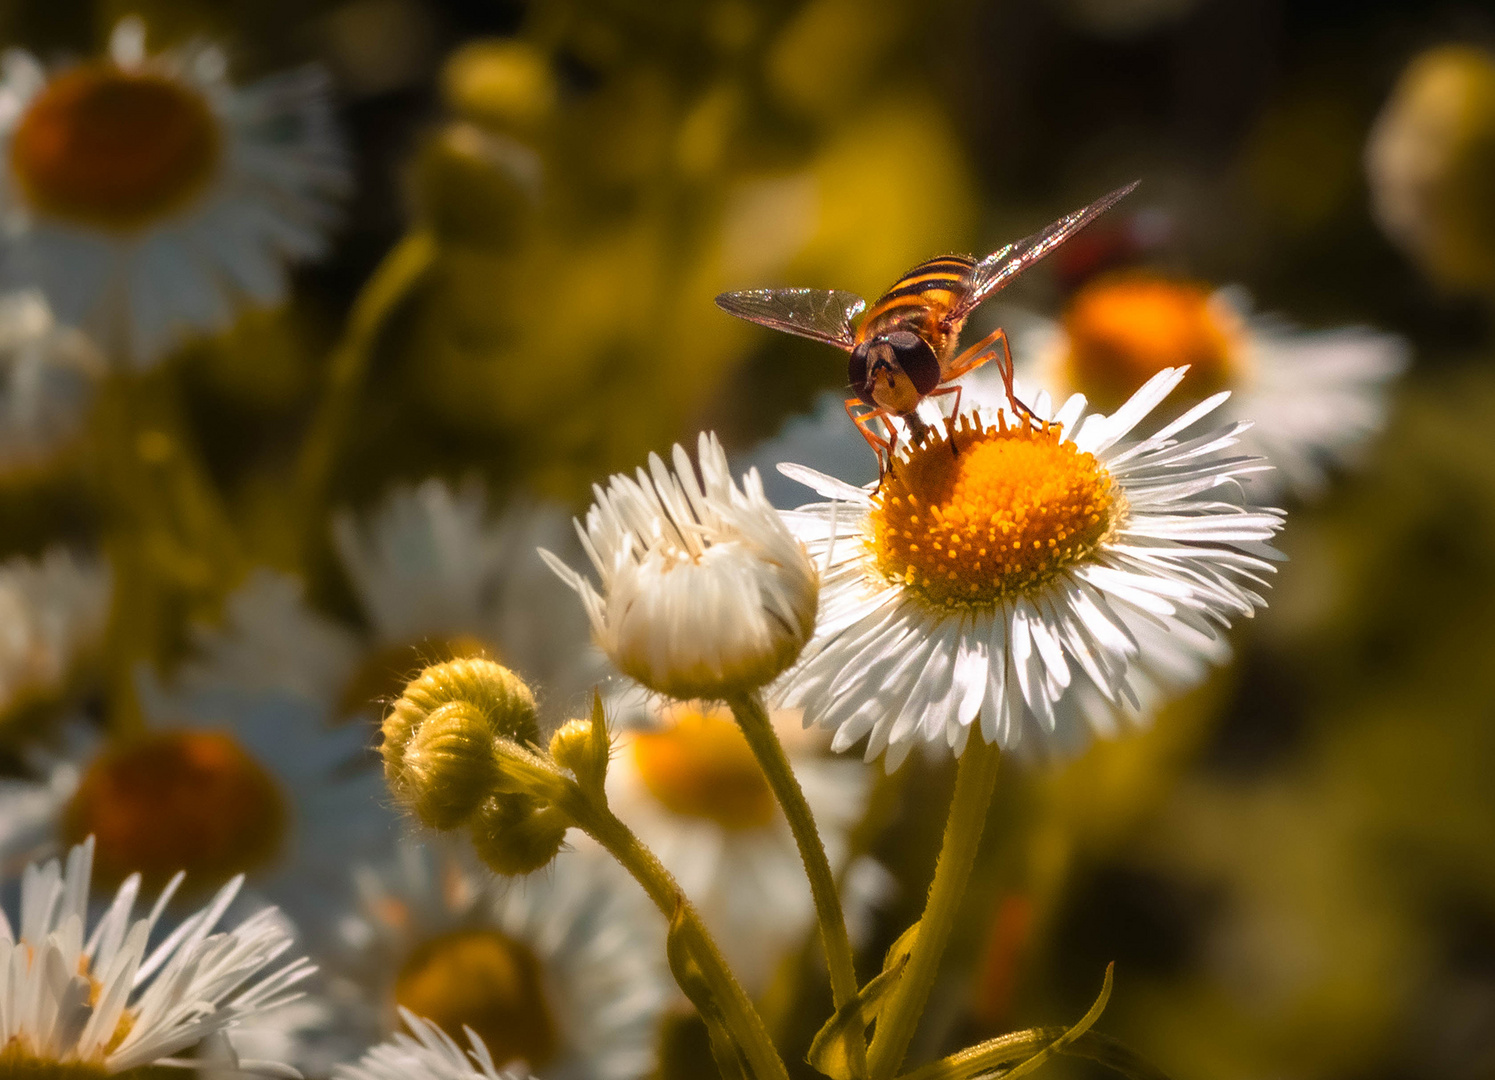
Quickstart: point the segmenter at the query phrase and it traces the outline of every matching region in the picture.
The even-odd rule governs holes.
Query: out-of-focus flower
[[[110,600],[110,575],[107,566],[93,559],[77,557],[63,548],[51,548],[38,560],[15,558],[0,567],[0,731],[7,739],[38,734],[28,729],[40,713],[63,703],[73,675],[101,648]]]
[[[400,1006],[422,1016],[454,1038],[470,1027],[499,1066],[522,1060],[530,1071],[546,1080],[634,1080],[653,1068],[657,1023],[668,985],[663,966],[662,926],[638,890],[631,888],[612,863],[575,854],[528,878],[504,879],[474,870],[437,842],[402,846],[398,863],[356,869],[362,903],[341,922],[342,959],[328,961],[330,993],[345,1015],[347,1037],[371,1041],[394,1029]]]
[[[270,964],[291,946],[290,935],[274,908],[264,908],[228,932],[212,932],[239,890],[240,879],[234,879],[152,951],[146,948],[164,903],[159,902],[148,917],[131,919],[140,881],[136,876],[124,881],[101,921],[89,931],[87,924],[94,845],[90,839],[69,851],[65,871],[57,860],[27,868],[23,881],[18,925],[0,917],[0,965],[9,975],[0,984],[0,1039],[6,1071],[20,1076],[105,1076],[171,1060],[180,1052],[208,1042],[208,1055],[241,1071],[283,1076],[295,1074],[279,1063],[238,1059],[227,1040],[227,1028],[293,1001],[299,995],[293,988],[314,970],[304,958],[269,971]]]
[[[179,683],[190,692],[236,696],[251,705],[266,693],[291,695],[317,725],[356,719],[375,721],[425,665],[459,657],[487,656],[518,672],[537,692],[541,720],[555,723],[574,711],[605,665],[587,642],[587,623],[563,586],[547,573],[534,548],[541,543],[571,551],[576,546],[565,513],[552,507],[515,508],[494,520],[481,484],[470,482],[455,488],[434,478],[414,487],[399,487],[367,517],[341,512],[333,522],[336,546],[370,629],[360,634],[308,608],[294,580],[262,570],[235,594],[222,625],[199,636],[199,659],[188,665]]]
[[[268,692],[251,701],[221,690],[188,697],[167,696],[145,682],[145,709],[157,726],[141,734],[104,741],[77,724],[67,731],[69,746],[59,752],[34,750],[31,757],[42,778],[0,780],[0,861],[8,865],[95,835],[94,883],[110,889],[133,873],[158,888],[180,870],[185,871],[185,893],[201,895],[239,874],[248,874],[253,892],[280,905],[308,934],[324,933],[348,894],[344,864],[326,859],[332,850],[347,858],[375,858],[392,849],[397,832],[396,816],[386,808],[382,782],[375,769],[348,769],[368,749],[365,733],[355,728],[332,729],[293,696]]]
[[[1133,272],[1097,278],[1073,296],[1057,324],[1030,315],[1014,325],[1014,351],[1024,383],[1035,383],[1058,399],[1082,392],[1095,409],[1112,411],[1162,369],[1187,365],[1176,411],[1225,389],[1232,394],[1219,413],[1224,420],[1250,419],[1239,440],[1243,451],[1265,457],[1275,468],[1250,478],[1251,494],[1258,499],[1276,498],[1284,486],[1302,498],[1322,492],[1331,466],[1350,465],[1385,424],[1390,384],[1408,365],[1408,345],[1403,339],[1359,326],[1306,333],[1277,317],[1252,315],[1247,295],[1239,288],[1212,290],[1204,285]],[[975,400],[1006,400],[997,380],[983,371],[970,380]]]
[[[750,691],[767,683],[795,661],[814,627],[819,578],[805,551],[764,496],[759,475],[749,471],[741,489],[733,482],[719,441],[703,432],[698,447],[701,481],[683,447],[674,447],[674,474],[656,454],[650,456],[650,471],[639,470],[636,480],[616,474],[606,490],[595,488],[596,500],[579,532],[601,580],[602,592],[551,553],[542,552],[553,569],[582,597],[595,641],[622,672],[649,689],[678,699],[713,698]]]
[[[1269,539],[1281,526],[1282,514],[1229,502],[1237,478],[1262,468],[1257,458],[1225,456],[1242,428],[1240,423],[1192,437],[1184,435],[1222,402],[1215,396],[1146,438],[1126,439],[1181,381],[1184,373],[1172,368],[1159,373],[1112,415],[1086,414],[1084,399],[1075,395],[1041,428],[977,412],[962,418],[955,432],[956,454],[942,423],[922,446],[906,448],[879,487],[857,488],[808,469],[784,466],[833,502],[805,506],[787,518],[827,569],[820,624],[801,664],[786,679],[780,697],[806,709],[806,721],[835,729],[833,748],[842,751],[868,735],[867,760],[887,752],[886,766],[895,769],[916,743],[941,743],[960,753],[978,717],[985,741],[1030,754],[1073,748],[1085,742],[1096,722],[1085,702],[1091,694],[1111,705],[1136,704],[1128,674],[1147,660],[1127,620],[1150,618],[1181,637],[1210,639],[1235,616],[1249,616],[1262,601],[1252,588],[1271,567]],[[1034,400],[1041,415],[1051,406],[1046,395]]]
[[[644,724],[617,734],[607,776],[608,803],[669,869],[703,917],[735,973],[752,994],[763,991],[784,957],[802,942],[814,926],[814,905],[794,839],[745,737],[727,711],[694,703],[665,708]],[[846,914],[853,927],[866,927],[872,906],[886,893],[886,872],[869,858],[848,865],[847,838],[865,812],[871,777],[857,763],[829,756],[817,735],[805,732],[797,712],[775,714],[774,725],[815,818],[833,872],[844,873]]]
[[[20,49],[6,53],[0,95],[0,144],[7,166],[0,174],[0,215],[10,244],[6,271],[12,280],[40,288],[62,322],[88,330],[106,350],[141,366],[151,363],[185,331],[213,331],[227,326],[243,303],[276,304],[286,295],[285,263],[322,254],[335,200],[349,187],[348,170],[333,124],[325,75],[313,67],[285,73],[242,88],[230,83],[221,51],[199,43],[148,57],[143,22],[126,18],[114,30],[107,58],[49,69]]]
[[[57,323],[42,295],[34,290],[24,290],[0,296],[0,466],[40,463],[77,438],[93,397],[97,379],[104,369],[103,357],[83,333]]]
[[[1476,46],[1450,45],[1429,49],[1411,60],[1372,129],[1364,153],[1374,212],[1387,236],[1404,248],[1433,280],[1454,289],[1487,291],[1495,287],[1495,120],[1495,55]]]
[[[459,1044],[437,1026],[402,1008],[399,1013],[410,1033],[398,1032],[387,1041],[370,1049],[356,1064],[339,1066],[333,1071],[334,1080],[524,1080],[526,1074],[510,1070],[500,1071],[480,1036],[470,1030],[466,1032],[470,1047],[465,1053]]]

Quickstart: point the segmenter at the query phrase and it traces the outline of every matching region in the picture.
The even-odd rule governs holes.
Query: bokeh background
[[[155,43],[210,35],[245,77],[316,59],[331,70],[357,182],[328,259],[296,271],[292,301],[183,347],[160,371],[182,400],[180,445],[193,447],[219,517],[179,524],[172,556],[196,569],[140,595],[135,653],[166,673],[184,655],[190,621],[215,618],[225,594],[256,564],[301,572],[320,611],[348,623],[362,618],[324,532],[299,529],[291,482],[356,300],[401,243],[433,244],[429,270],[380,327],[344,433],[327,452],[326,504],[367,508],[395,482],[481,474],[496,504],[542,496],[583,510],[593,482],[709,427],[742,456],[845,379],[835,354],[732,321],[710,303],[719,290],[791,282],[877,293],[911,264],[944,250],[988,251],[1135,177],[1144,182],[1125,207],[1012,288],[1012,302],[1050,315],[1097,270],[1135,262],[1253,292],[1259,306],[1313,328],[1363,324],[1404,336],[1413,356],[1380,441],[1313,504],[1290,501],[1284,565],[1267,611],[1235,634],[1236,662],[1135,737],[1098,745],[1072,764],[1005,772],[965,917],[920,1053],[1082,1013],[1108,960],[1117,962],[1117,991],[1101,1025],[1176,1077],[1469,1080],[1495,1075],[1495,347],[1495,15],[1484,4],[1238,0],[811,0],[800,2],[317,0],[12,0],[0,8],[0,39],[45,55],[96,52],[120,15],[145,15]],[[1433,207],[1413,241],[1378,227],[1365,149],[1373,126],[1414,58],[1450,44],[1451,83],[1427,105],[1443,125],[1418,158]],[[93,536],[107,517],[88,468],[54,460],[0,476],[0,555],[35,555],[56,541]],[[936,849],[948,769],[914,759],[868,841],[903,884],[869,956],[914,917]],[[12,719],[5,768],[26,773],[16,742],[36,713]]]

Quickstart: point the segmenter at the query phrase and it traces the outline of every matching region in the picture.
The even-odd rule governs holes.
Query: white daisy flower
[[[649,471],[638,470],[637,479],[615,474],[606,490],[594,486],[595,502],[577,531],[601,582],[601,591],[551,553],[542,552],[548,563],[581,597],[591,624],[593,638],[621,672],[653,691],[678,699],[715,698],[759,688],[792,664],[813,629],[818,593],[818,578],[803,549],[768,502],[756,471],[745,475],[741,489],[733,481],[719,441],[703,431],[697,444],[701,480],[684,449],[675,446],[673,474],[656,454],[649,457]]]
[[[174,1056],[208,1041],[209,1053],[243,1071],[286,1077],[300,1076],[294,1069],[272,1062],[236,1059],[224,1040],[227,1029],[300,996],[293,988],[314,970],[304,959],[267,970],[292,944],[275,908],[265,908],[227,932],[213,932],[239,890],[240,878],[228,882],[203,909],[182,922],[152,950],[146,945],[179,879],[174,879],[146,917],[131,918],[140,887],[140,877],[128,877],[93,930],[87,928],[93,848],[91,839],[69,851],[65,871],[58,861],[29,866],[22,880],[19,924],[0,917],[0,1039],[6,1071],[27,1075],[110,1075],[149,1065],[192,1065]]]
[[[72,677],[102,646],[111,597],[110,576],[107,566],[91,558],[76,556],[60,546],[49,549],[39,559],[15,558],[0,566],[0,730],[8,738],[35,735],[28,727],[39,711],[63,703]]]
[[[511,1070],[500,1070],[479,1036],[469,1028],[464,1032],[471,1048],[464,1052],[459,1044],[438,1027],[405,1009],[400,1009],[401,1016],[410,1033],[398,1032],[389,1040],[369,1050],[356,1064],[339,1066],[333,1073],[334,1080],[527,1080],[527,1074]]]
[[[1204,435],[1184,435],[1223,402],[1224,395],[1213,396],[1150,436],[1123,442],[1183,379],[1184,371],[1169,368],[1154,377],[1113,415],[1085,414],[1084,398],[1076,394],[1041,429],[980,412],[961,418],[952,449],[943,423],[921,447],[906,447],[882,485],[858,488],[796,465],[780,466],[833,501],[786,515],[825,569],[820,623],[800,665],[787,676],[778,693],[785,704],[804,706],[806,721],[834,729],[833,749],[844,750],[866,737],[868,761],[886,752],[886,767],[896,768],[916,743],[939,743],[959,754],[979,716],[981,738],[1011,750],[1042,754],[1084,743],[1094,723],[1083,703],[1091,692],[1112,706],[1137,703],[1128,675],[1144,656],[1129,620],[1151,621],[1167,632],[1210,639],[1234,616],[1250,616],[1263,601],[1253,590],[1276,556],[1268,542],[1282,524],[1281,512],[1239,506],[1239,479],[1264,467],[1254,458],[1225,456],[1245,426],[1239,423]],[[1040,395],[1033,408],[1047,416],[1050,402]]]
[[[291,695],[323,726],[358,720],[374,723],[425,665],[459,657],[487,656],[516,671],[535,689],[542,723],[550,726],[576,715],[605,664],[587,642],[586,620],[571,601],[567,590],[546,571],[535,549],[540,543],[574,548],[567,513],[551,506],[519,506],[494,519],[481,483],[471,481],[455,487],[434,478],[414,487],[400,486],[365,518],[344,511],[334,521],[334,540],[369,627],[363,634],[317,613],[306,604],[294,578],[259,570],[231,597],[223,624],[198,636],[198,659],[187,665],[178,682],[186,692],[236,693],[251,702],[264,692]]]
[[[1251,494],[1258,499],[1276,499],[1284,488],[1302,498],[1322,491],[1332,467],[1351,466],[1386,422],[1391,385],[1408,364],[1409,348],[1402,338],[1360,327],[1307,332],[1278,317],[1253,315],[1248,295],[1239,287],[1211,290],[1201,285],[1129,271],[1095,279],[1072,297],[1058,324],[1030,315],[1013,320],[1013,349],[1024,383],[1047,391],[1058,400],[1082,392],[1096,410],[1114,410],[1151,377],[1166,367],[1189,367],[1174,408],[1179,410],[1224,389],[1232,396],[1219,412],[1224,420],[1250,419],[1253,425],[1240,436],[1241,451],[1265,457],[1275,469],[1250,478]],[[971,380],[973,400],[1006,401],[996,378],[982,373]]]
[[[779,964],[814,931],[815,910],[808,882],[792,833],[746,740],[729,712],[698,703],[665,707],[651,715],[652,723],[616,733],[606,783],[609,806],[664,863],[690,898],[721,947],[730,967],[752,995],[766,989]],[[887,873],[871,858],[848,863],[849,835],[865,813],[872,777],[856,762],[830,756],[820,735],[805,730],[796,711],[775,713],[773,723],[817,824],[832,871],[843,878],[848,922],[864,931],[869,928],[871,908],[889,892]]]
[[[423,1016],[455,1038],[470,1028],[500,1066],[516,1062],[545,1080],[634,1080],[653,1069],[658,1022],[667,991],[662,921],[612,863],[575,854],[561,858],[544,872],[517,879],[498,878],[479,870],[439,842],[402,845],[399,860],[381,868],[360,867],[356,872],[362,902],[342,924],[343,957],[330,965],[329,984],[347,1019],[350,1036],[367,1044],[394,1029],[399,1007]]]
[[[7,271],[12,281],[40,288],[61,321],[85,329],[106,348],[141,366],[151,363],[185,331],[213,331],[228,326],[243,303],[274,305],[286,296],[286,262],[322,255],[335,201],[350,187],[345,157],[333,124],[326,77],[315,67],[284,73],[240,89],[228,80],[224,54],[199,43],[147,56],[143,22],[131,17],[117,24],[106,58],[48,69],[30,54],[14,49],[5,54],[0,85],[0,221],[9,242]]]
[[[85,334],[57,323],[40,291],[23,290],[0,295],[0,465],[11,466],[41,463],[77,439],[93,399],[97,382],[105,367],[103,357]]]
[[[111,889],[132,872],[158,887],[179,870],[186,871],[185,893],[210,890],[237,874],[247,873],[254,892],[275,902],[309,934],[330,932],[329,921],[346,902],[348,886],[343,867],[325,856],[332,850],[347,858],[374,858],[392,849],[399,830],[364,729],[328,726],[326,713],[309,707],[304,697],[280,687],[263,687],[251,694],[229,684],[194,685],[166,692],[143,672],[138,686],[150,729],[135,736],[108,740],[84,723],[68,725],[62,748],[32,747],[29,756],[34,778],[0,778],[0,866],[54,852],[89,835],[96,836],[94,883]],[[253,591],[230,598],[227,618],[235,620],[262,597]],[[270,601],[296,599],[289,586]]]

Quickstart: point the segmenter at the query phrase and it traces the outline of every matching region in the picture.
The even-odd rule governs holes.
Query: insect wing
[[[945,319],[950,322],[963,318],[987,298],[1007,284],[1027,267],[1045,257],[1072,235],[1133,191],[1140,181],[1134,181],[1081,209],[1066,215],[1039,232],[1008,245],[980,260],[971,273],[969,294]]]
[[[716,304],[728,313],[761,325],[849,350],[854,346],[853,322],[866,306],[862,298],[848,291],[792,288],[748,290],[724,293],[716,297]]]

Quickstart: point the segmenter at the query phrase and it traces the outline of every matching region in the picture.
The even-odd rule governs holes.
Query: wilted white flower
[[[590,619],[594,640],[621,671],[652,691],[680,699],[715,698],[756,689],[770,681],[794,661],[814,628],[819,578],[805,551],[767,500],[756,471],[748,472],[740,489],[732,480],[721,445],[711,433],[701,433],[698,448],[700,480],[685,450],[675,446],[673,474],[656,454],[634,479],[615,474],[606,490],[594,486],[595,503],[576,529],[601,580],[601,591],[549,552],[542,552],[553,569],[579,593]]]
[[[807,720],[836,730],[833,747],[841,751],[868,737],[867,760],[887,752],[886,767],[895,768],[916,743],[940,743],[959,753],[978,719],[983,740],[1037,754],[1083,744],[1093,725],[1086,697],[1117,707],[1137,703],[1128,677],[1146,659],[1128,622],[1137,618],[1208,641],[1234,616],[1251,614],[1263,601],[1253,590],[1275,555],[1268,542],[1283,522],[1281,512],[1240,506],[1239,478],[1263,467],[1256,458],[1227,456],[1244,424],[1190,437],[1184,434],[1225,401],[1214,395],[1150,436],[1122,442],[1182,381],[1182,370],[1160,372],[1111,416],[1085,413],[1085,401],[1077,394],[1040,428],[978,413],[960,419],[953,450],[942,425],[921,447],[907,447],[881,485],[858,488],[792,464],[782,467],[832,500],[786,515],[827,569],[820,624],[802,662],[787,677],[779,694],[787,704],[804,706]],[[1049,402],[1043,395],[1033,405],[1046,415]]]
[[[238,1059],[226,1039],[227,1029],[298,998],[294,987],[315,969],[302,959],[269,971],[271,963],[291,946],[290,934],[274,908],[264,908],[229,932],[213,932],[239,890],[241,878],[228,882],[204,908],[183,921],[154,949],[147,946],[167,901],[181,880],[175,878],[147,917],[131,918],[141,881],[135,876],[123,883],[100,921],[91,930],[87,927],[93,847],[91,839],[69,851],[65,871],[57,860],[29,867],[23,878],[18,929],[0,912],[0,1039],[6,1071],[22,1075],[70,1075],[68,1065],[92,1075],[109,1075],[152,1064],[189,1064],[173,1056],[208,1041],[207,1055],[243,1071],[293,1078],[300,1073],[280,1063]]]
[[[151,363],[185,331],[214,331],[230,324],[242,303],[274,304],[284,299],[287,261],[322,255],[336,199],[350,187],[345,157],[333,124],[326,77],[315,67],[284,73],[241,89],[228,80],[223,52],[201,43],[147,56],[143,22],[132,17],[117,24],[106,58],[49,68],[21,49],[6,52],[0,91],[0,216],[9,244],[6,272],[13,283],[39,288],[61,321],[90,332],[104,348],[142,366]]]

